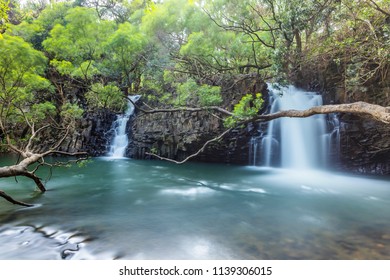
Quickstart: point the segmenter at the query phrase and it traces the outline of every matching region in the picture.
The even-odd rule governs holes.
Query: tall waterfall
[[[113,123],[114,132],[114,136],[110,148],[108,155],[113,158],[123,158],[125,155],[126,149],[128,145],[128,137],[126,129],[128,121],[133,114],[135,109],[133,103],[129,101],[128,103],[126,112],[124,114],[118,115],[117,120]],[[129,98],[134,102],[138,101],[141,96],[140,95],[136,95]]]
[[[261,165],[268,166],[278,166],[286,168],[308,169],[325,167],[327,164],[332,143],[336,141],[332,138],[338,137],[338,130],[328,133],[328,121],[326,115],[316,115],[306,118],[280,118],[269,122],[267,130],[264,137],[256,143],[257,147],[255,157],[261,158]],[[278,111],[291,109],[304,110],[316,106],[322,105],[322,96],[312,92],[308,92],[300,90],[292,86],[279,88],[273,87],[269,85],[271,97],[271,104],[270,113],[274,113]],[[253,160],[256,166],[257,160]]]

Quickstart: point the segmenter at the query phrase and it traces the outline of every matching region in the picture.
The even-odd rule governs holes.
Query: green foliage
[[[157,147],[153,147],[150,149],[150,153],[153,154],[158,154],[158,150]]]
[[[57,109],[53,102],[49,101],[53,92],[53,88],[50,82],[42,76],[46,68],[46,64],[47,60],[43,54],[35,49],[21,38],[4,34],[0,39],[0,122],[2,127],[2,131],[10,137],[10,141],[16,145],[27,141],[31,132],[23,132],[26,127],[33,127],[38,128],[50,124],[57,113]]]
[[[56,67],[61,74],[71,74],[75,77],[79,77],[85,80],[89,79],[94,75],[100,73],[94,62],[99,59],[103,53],[103,43],[111,32],[112,34],[115,24],[109,21],[101,21],[98,17],[94,10],[81,7],[77,7],[67,11],[65,18],[65,22],[56,24],[50,31],[50,35],[42,44],[46,51],[50,53],[55,59],[51,64]]]
[[[193,17],[197,10],[195,6],[186,0],[168,0],[163,3],[157,4],[151,3],[148,7],[142,20],[142,27],[144,32],[150,36],[167,35],[165,38],[161,37],[156,39],[164,41],[168,38],[170,34],[174,36],[177,35],[179,40],[186,36],[184,29],[188,27],[190,32],[199,26],[199,21],[194,21]]]
[[[63,105],[62,105],[60,114],[63,122],[74,126],[76,121],[80,119],[82,116],[84,112],[85,111],[76,104],[73,104],[69,102],[68,102]]]
[[[51,59],[53,60],[50,61],[50,65],[54,66],[61,75],[71,75],[75,69],[72,63],[68,61],[64,60]]]
[[[31,122],[36,123],[42,122],[44,120],[50,117],[54,117],[56,113],[56,109],[55,105],[50,102],[47,101],[43,103],[34,104],[31,106],[31,110],[29,111],[27,115],[28,115]]]
[[[9,6],[10,0],[6,1],[5,0],[1,0],[0,3],[0,31],[8,20],[8,16],[7,12],[9,11]]]
[[[24,120],[44,123],[57,114],[56,119],[73,122],[84,112],[75,104],[82,104],[86,110],[108,109],[117,112],[123,111],[125,104],[123,96],[140,93],[155,106],[207,106],[218,105],[222,103],[221,89],[208,84],[218,84],[222,75],[255,74],[268,80],[289,82],[298,81],[304,72],[325,73],[334,72],[337,76],[337,86],[349,92],[365,92],[368,83],[376,83],[389,88],[390,27],[388,22],[389,0],[373,1],[299,0],[215,0],[119,1],[104,0],[100,1],[71,1],[52,3],[40,12],[26,11],[23,22],[14,18],[21,10],[7,5],[7,1],[0,2],[0,15],[3,23],[7,16],[14,25],[7,23],[7,30],[0,38],[0,96],[3,112],[1,118],[22,128]],[[233,126],[258,114],[263,103],[260,94],[251,94],[244,97],[234,108],[234,116],[226,120],[226,125]]]
[[[194,80],[190,79],[187,82],[181,83],[177,85],[176,93],[177,95],[173,105],[180,106],[184,106],[189,105],[195,103],[199,104],[201,106],[207,106],[218,105],[222,102],[222,98],[220,92],[220,87],[215,86],[203,85],[198,85]]]
[[[33,97],[32,93],[44,90],[50,90],[50,84],[46,79],[41,76],[46,68],[46,57],[40,52],[35,50],[26,42],[21,38],[4,34],[0,39],[0,97],[1,101],[0,106],[8,107],[10,103],[21,105],[27,102],[33,102]]]
[[[262,108],[264,101],[261,93],[256,93],[255,96],[252,94],[247,94],[243,96],[239,103],[234,106],[233,115],[225,119],[224,125],[227,127],[232,127],[236,126],[238,122],[248,120],[255,117],[259,112]]]
[[[104,85],[99,83],[95,83],[97,84],[93,84],[91,88],[85,96],[89,106],[89,108],[93,110],[98,109],[108,109],[118,113],[123,111],[126,106],[126,103],[123,94],[118,87],[112,84]]]
[[[191,80],[185,83],[181,84],[177,86],[177,92],[176,98],[174,102],[174,105],[179,106],[183,106],[190,105],[191,99],[191,93],[196,90],[197,86],[195,82]]]
[[[63,2],[57,2],[47,6],[39,15],[37,19],[35,20],[24,21],[18,25],[15,25],[10,28],[13,35],[20,36],[25,40],[33,44],[34,47],[39,50],[43,50],[42,43],[48,37],[49,33],[54,26],[58,24],[65,25],[65,17],[68,10],[72,7],[71,3]]]
[[[221,88],[218,86],[201,85],[197,92],[199,99],[199,101],[201,106],[209,106],[218,105],[222,103]]]
[[[139,74],[137,70],[143,62],[142,54],[147,43],[147,39],[143,33],[142,33],[135,27],[129,23],[124,23],[119,25],[118,29],[110,36],[108,38],[104,45],[104,50],[107,55],[107,59],[104,63],[109,75],[117,77],[119,76],[119,83],[123,86],[130,88],[135,80],[139,80]]]

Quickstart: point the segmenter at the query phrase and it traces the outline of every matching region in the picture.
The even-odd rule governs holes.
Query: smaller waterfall
[[[340,151],[340,122],[337,114],[329,114],[328,119],[328,121],[329,133],[328,133],[324,135],[325,139],[326,146],[325,148],[328,154],[334,155],[333,158],[337,160],[339,159]]]
[[[128,137],[126,129],[128,121],[133,114],[135,109],[133,103],[129,101],[128,103],[126,112],[124,114],[118,115],[117,120],[113,123],[114,132],[114,136],[110,148],[108,155],[112,158],[123,158],[125,155],[126,149],[128,145]],[[139,95],[129,97],[133,102],[137,102],[141,96]]]
[[[250,139],[249,148],[249,164],[255,166],[259,165],[259,161],[261,157],[261,136],[255,136]]]

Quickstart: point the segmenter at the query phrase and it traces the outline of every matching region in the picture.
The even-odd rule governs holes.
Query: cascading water
[[[337,141],[337,132],[333,130],[332,134],[327,133],[327,118],[323,115],[317,115],[306,118],[280,118],[269,122],[268,129],[265,135],[256,145],[261,144],[262,165],[267,166],[278,166],[286,168],[308,169],[325,167],[327,165],[331,143]],[[299,90],[293,86],[277,88],[269,85],[271,97],[271,104],[270,113],[274,113],[278,111],[294,109],[299,110],[304,110],[316,106],[322,105],[322,96],[315,93]]]
[[[131,116],[134,112],[135,108],[132,102],[129,101],[127,106],[128,106],[126,111],[123,115],[118,115],[117,120],[113,123],[114,133],[114,137],[112,141],[108,155],[112,158],[123,158],[125,155],[126,149],[128,145],[128,136],[126,130],[127,124]],[[141,96],[139,95],[129,97],[133,102],[137,102]]]

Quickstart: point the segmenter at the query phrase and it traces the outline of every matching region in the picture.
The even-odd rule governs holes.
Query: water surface
[[[98,158],[91,161],[87,166],[56,169],[47,185],[48,191],[40,196],[31,181],[23,179],[0,179],[0,188],[19,199],[37,205],[31,208],[22,208],[0,200],[0,259],[390,259],[390,178],[364,177],[323,172],[191,163],[179,166],[159,161],[140,161],[121,159]],[[1,165],[10,160],[3,157]],[[47,176],[47,172],[42,170],[41,176]]]

